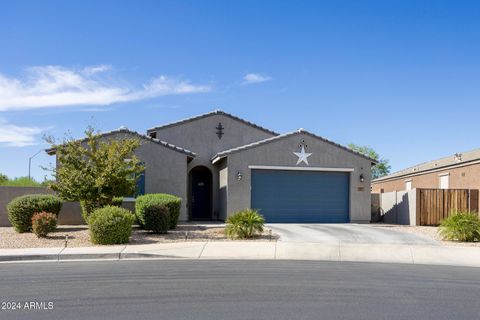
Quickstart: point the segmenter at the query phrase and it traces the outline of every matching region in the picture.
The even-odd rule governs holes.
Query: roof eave
[[[167,128],[174,126],[183,124],[192,121],[206,117],[217,115],[222,115],[239,121],[258,129],[278,137],[279,133],[276,132],[261,126],[249,121],[228,113],[221,110],[215,110],[210,112],[195,116],[181,120],[166,124],[157,126],[147,129],[147,135],[160,129]]]
[[[227,156],[216,156],[218,155],[214,156],[211,160],[211,163],[214,164],[215,164],[220,161]]]
[[[460,163],[451,164],[442,166],[441,167],[431,168],[419,171],[405,173],[394,176],[389,175],[371,181],[374,182],[385,182],[394,180],[402,178],[406,178],[411,176],[432,173],[430,172],[435,172],[453,168],[461,167],[475,164],[476,162],[480,163],[480,159],[472,159],[472,160],[460,162]]]
[[[192,152],[193,151],[188,150],[158,139],[155,139],[149,136],[138,133],[138,132],[122,128],[122,129],[113,130],[108,132],[103,133],[99,134],[102,136],[106,136],[118,133],[128,133],[138,137],[147,141],[150,141],[166,148],[183,154],[192,159],[196,158],[196,153]],[[54,147],[44,150],[49,155],[55,155],[58,148]],[[85,138],[77,140],[80,141],[84,141],[87,139]]]
[[[220,160],[216,158],[221,158],[259,146],[275,141],[286,138],[293,135],[300,134],[306,134],[316,139],[320,139],[320,140],[351,153],[352,154],[362,158],[370,161],[372,166],[378,164],[377,160],[364,155],[351,149],[336,143],[332,141],[322,137],[309,132],[303,129],[299,129],[299,130],[287,133],[269,138],[255,142],[242,146],[223,151],[215,155],[211,160],[216,162]]]

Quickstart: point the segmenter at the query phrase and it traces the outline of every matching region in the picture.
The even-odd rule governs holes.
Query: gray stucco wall
[[[350,174],[350,222],[369,222],[371,217],[370,174],[371,164],[369,160],[304,133],[299,133],[282,139],[229,155],[228,160],[228,215],[242,209],[250,207],[251,203],[251,170],[247,166],[252,165],[307,167],[350,168],[355,169]],[[308,158],[309,166],[305,164],[296,165],[297,157],[292,152],[299,152],[299,145],[303,140],[307,147],[306,152],[313,154]],[[238,171],[242,173],[243,177],[241,181],[236,180]],[[360,182],[360,174],[364,174],[365,182]]]
[[[136,149],[135,153],[139,159],[145,163],[145,193],[166,193],[175,195],[182,198],[182,204],[180,220],[184,221],[188,219],[186,202],[187,198],[187,155],[150,141],[141,138],[141,146]],[[119,139],[135,136],[127,133],[118,133],[109,137]]]
[[[227,159],[223,159],[218,166],[219,174],[219,220],[226,220],[228,211],[228,164]]]
[[[227,116],[220,114],[212,114],[212,115],[172,126],[156,129],[157,138],[176,145],[183,148],[189,149],[197,154],[196,162],[206,157],[209,161],[218,152],[247,144],[261,140],[274,136],[273,134],[247,124]],[[221,139],[218,138],[216,128],[220,122],[224,128],[224,133]]]
[[[212,207],[213,213],[213,218],[219,217],[221,212],[219,197],[220,188],[218,167],[211,164],[211,158],[219,152],[268,138],[275,135],[222,114],[211,114],[213,115],[197,119],[184,123],[155,130],[158,139],[168,142],[196,153],[197,155],[188,165],[187,169],[188,175],[193,168],[199,166],[203,166],[208,168],[212,173],[212,183],[213,187],[212,194],[213,200]],[[220,140],[216,133],[216,128],[220,122],[222,124],[224,134]],[[186,205],[189,202],[185,201]]]
[[[182,198],[182,204],[181,213],[179,220],[183,221],[188,220],[187,209],[187,166],[188,158],[186,154],[166,147],[157,143],[141,138],[133,133],[125,132],[117,132],[104,137],[101,139],[114,139],[119,140],[129,138],[135,138],[140,139],[141,145],[135,151],[136,156],[145,163],[145,193],[166,193],[175,195]]]
[[[42,187],[16,187],[0,186],[0,226],[4,227],[7,226],[12,226],[8,220],[7,208],[6,207],[10,201],[17,197],[29,194],[55,194],[52,190]],[[58,217],[58,223],[62,225],[80,225],[85,223],[82,217],[79,204],[74,202],[64,202]]]
[[[43,187],[16,187],[0,186],[0,227],[10,227],[11,225],[8,220],[7,207],[8,203],[17,197],[30,194],[54,194],[53,190]],[[64,202],[58,217],[58,224],[63,225],[81,225],[86,224],[82,216],[81,208],[78,202]],[[134,211],[134,202],[125,201],[121,206],[129,210]]]
[[[383,217],[383,222],[387,223],[416,226],[416,188],[408,191],[397,191],[379,194],[380,210]]]

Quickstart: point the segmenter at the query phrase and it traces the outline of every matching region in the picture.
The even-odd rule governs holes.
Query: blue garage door
[[[349,172],[341,172],[302,171],[272,170],[252,170],[251,207],[259,210],[267,222],[290,223],[301,223],[305,222],[318,223],[344,223],[349,221]]]

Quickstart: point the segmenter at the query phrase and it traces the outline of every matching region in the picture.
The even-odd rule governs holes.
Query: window
[[[412,181],[410,180],[406,181],[405,182],[405,190],[411,190],[412,188]]]
[[[439,176],[439,185],[440,189],[448,189],[449,187],[449,174],[444,174]]]
[[[137,196],[144,195],[145,193],[145,169],[144,171],[136,175],[132,174],[129,178],[131,179],[135,179],[136,181],[134,194],[126,196],[128,198],[136,198]],[[129,162],[133,160],[131,159],[125,159],[125,162]],[[142,165],[145,166],[145,162],[141,162]]]
[[[135,197],[137,196],[144,195],[145,193],[145,172],[143,172],[137,176],[136,188]]]

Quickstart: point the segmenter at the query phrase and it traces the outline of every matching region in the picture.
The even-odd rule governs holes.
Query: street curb
[[[58,261],[59,257],[58,254],[43,255],[39,254],[30,254],[28,255],[21,255],[1,256],[0,254],[0,262],[25,261]]]
[[[128,252],[127,247],[94,247],[89,254],[89,248],[55,248],[43,254],[37,251],[45,250],[49,248],[26,249],[24,254],[16,250],[0,252],[0,263],[25,262],[54,262],[107,260],[111,261],[146,260],[279,260],[298,260],[311,261],[385,263],[474,267],[480,267],[480,248],[468,247],[416,246],[406,245],[402,246],[380,245],[373,246],[363,244],[331,246],[314,243],[275,243],[273,249],[271,244],[258,247],[244,247],[238,243],[231,243],[231,246],[227,246],[223,243],[206,242],[201,248],[194,249],[200,251],[200,255],[191,251],[184,251],[185,247],[168,248],[162,247],[155,250],[149,248],[149,252],[143,247],[134,248],[135,251]]]
[[[148,253],[123,253],[121,254],[120,255],[119,260],[125,260],[136,259],[134,260],[143,259],[173,259],[192,260],[199,260],[196,258],[187,258],[169,255],[150,254]]]
[[[119,260],[120,258],[118,253],[101,253],[99,254],[59,254],[58,259],[58,261],[80,260],[92,260],[99,259],[103,260],[107,259],[112,260]]]

